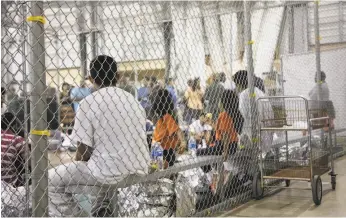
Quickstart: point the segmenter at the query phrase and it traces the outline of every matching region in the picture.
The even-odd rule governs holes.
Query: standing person
[[[228,79],[227,78],[225,73],[223,72],[222,71],[219,75],[221,84],[222,84],[225,89],[234,90],[235,90],[236,87],[233,81]]]
[[[243,132],[248,138],[247,142],[251,141],[252,137],[251,131],[252,133],[251,115],[257,124],[257,117],[258,115],[260,120],[267,120],[274,119],[274,113],[271,105],[269,101],[264,101],[259,105],[254,105],[257,114],[253,114],[250,107],[250,99],[252,95],[248,86],[248,72],[245,70],[240,70],[235,74],[233,78],[238,90],[239,96],[239,108],[241,113],[244,118],[244,125]],[[262,133],[261,143],[263,147],[262,148],[264,152],[269,150],[272,144],[273,138],[273,132],[266,131]],[[265,97],[265,95],[259,88],[255,87],[254,88],[255,103],[259,97]]]
[[[329,89],[328,85],[325,80],[326,80],[326,76],[325,72],[321,71],[321,81],[317,81],[317,74],[316,72],[315,79],[315,85],[309,93],[309,97],[311,101],[312,100],[317,101],[318,99],[318,93],[319,85],[321,88],[321,92],[320,101],[329,101]]]
[[[199,79],[197,78],[195,79],[194,79],[190,90],[188,87],[188,89],[185,93],[184,98],[185,98],[187,103],[186,116],[185,121],[190,125],[193,119],[198,119],[203,110],[203,93],[200,86]]]
[[[197,151],[197,155],[222,155],[225,162],[227,157],[235,153],[237,149],[238,140],[238,134],[241,134],[243,127],[244,119],[239,110],[239,99],[237,95],[234,91],[228,90],[224,90],[221,97],[220,108],[221,106],[222,111],[219,115],[216,123],[215,134],[215,138],[216,142],[214,147],[210,147],[206,149],[202,149]]]
[[[169,78],[167,82],[167,84],[166,88],[169,92],[171,94],[174,105],[174,108],[178,107],[177,106],[177,95],[174,85],[174,80],[173,78]]]
[[[175,154],[175,150],[179,145],[179,153],[183,153],[186,148],[186,142],[178,124],[178,122],[174,113],[174,106],[172,98],[169,92],[165,89],[161,89],[156,92],[152,107],[154,111],[158,118],[153,135],[153,143],[159,142],[164,151],[163,152],[164,164],[164,168],[175,165],[174,164],[176,156]]]
[[[70,97],[69,92],[70,94],[71,86],[71,85],[65,82],[62,85],[62,92],[61,92],[59,97],[61,104],[70,104],[72,103]]]
[[[83,99],[91,94],[93,90],[92,91],[91,87],[87,87],[87,81],[86,83],[87,78],[86,78],[82,81],[81,82],[80,87],[76,87],[71,89],[70,96],[71,101],[72,101],[74,112],[77,113],[79,106],[79,102],[83,100]]]
[[[324,114],[331,118],[331,127],[334,128],[334,120],[336,116],[334,106],[332,101],[330,101],[330,97],[328,84],[326,82],[326,76],[325,72],[321,71],[321,81],[317,81],[317,73],[316,71],[315,80],[315,85],[309,93],[309,96],[310,100],[314,101],[318,101],[319,100],[324,102],[318,106],[323,108],[322,109],[322,110],[326,109],[325,110],[327,114]],[[318,91],[320,85],[320,100],[318,97]],[[317,105],[311,106],[314,102],[311,102],[310,107],[317,107]],[[328,130],[327,126],[323,129],[328,132]],[[317,114],[317,116],[322,116],[322,114]],[[320,110],[321,112],[321,108],[317,108]]]
[[[148,174],[150,163],[150,158],[148,148],[146,141],[146,122],[145,111],[137,100],[129,93],[121,89],[115,87],[117,82],[117,64],[113,58],[103,55],[99,55],[90,64],[90,79],[94,86],[96,91],[83,99],[80,103],[80,108],[77,112],[71,140],[78,145],[74,162],[58,166],[48,171],[49,180],[50,210],[52,216],[75,216],[80,214],[80,209],[71,195],[58,193],[57,191],[65,188],[70,185],[88,185],[119,184],[123,183],[136,177],[141,177]],[[106,209],[100,206],[106,196],[98,196],[96,203],[93,207],[93,216],[103,216],[110,215]]]
[[[204,97],[207,104],[206,108],[206,112],[211,113],[214,121],[217,119],[220,111],[220,109],[219,105],[221,97],[225,89],[221,82],[222,77],[219,76],[221,75],[215,75],[214,79],[212,83],[206,90],[205,96]]]
[[[135,87],[131,84],[130,83],[130,78],[127,74],[126,76],[122,76],[119,80],[119,84],[118,87],[131,94],[135,97],[136,97],[137,91]]]
[[[25,179],[23,176],[25,173],[25,148],[28,146],[25,141],[23,137],[19,136],[21,125],[13,114],[6,112],[1,117],[1,180],[14,186],[14,187],[23,186],[25,183]]]
[[[138,100],[141,104],[144,109],[145,109],[147,117],[148,115],[149,117],[150,102],[149,98],[150,92],[150,77],[146,76],[145,77],[142,82],[143,84],[143,86],[142,87],[138,89]]]
[[[150,84],[149,84],[151,89],[152,89],[156,86],[158,82],[157,83],[157,78],[155,76],[151,76],[150,79]]]

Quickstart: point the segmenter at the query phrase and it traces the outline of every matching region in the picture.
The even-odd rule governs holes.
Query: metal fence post
[[[163,5],[163,11],[166,11],[166,20],[167,21],[163,22],[163,33],[164,39],[166,63],[165,78],[165,83],[167,84],[169,77],[170,79],[171,67],[171,47],[173,35],[173,23],[171,20],[171,7],[170,2],[164,2]]]
[[[287,24],[289,25],[288,27],[289,31],[288,35],[289,33],[289,53],[294,53],[294,6],[287,6],[288,8],[288,19],[289,23]]]
[[[251,114],[250,112],[251,128],[251,139],[253,143],[253,148],[255,148],[255,142],[254,140],[257,136],[257,132],[256,128],[257,124],[256,117],[256,104],[254,94],[254,76],[253,55],[252,46],[253,42],[251,34],[251,15],[250,2],[248,1],[244,1],[244,35],[245,41],[246,47],[245,45],[246,50],[248,79],[248,85],[250,96],[250,108]]]
[[[98,2],[92,1],[90,2],[91,10],[91,20],[90,18],[92,30],[91,31],[91,45],[92,59],[95,58],[98,52],[98,42],[97,37],[98,33],[97,26],[98,8]]]
[[[24,97],[24,125],[23,130],[24,128],[24,134],[25,142],[29,144],[29,131],[30,131],[28,127],[29,117],[27,103],[28,105],[28,94],[27,89],[28,81],[28,77],[26,65],[26,54],[27,32],[27,25],[24,21],[22,24],[22,28],[21,32],[22,36],[22,61],[23,72],[22,70],[23,80],[22,85]],[[29,211],[30,193],[29,181],[30,177],[29,163],[30,159],[30,151],[28,147],[26,145],[25,150],[25,159],[28,161],[25,161],[25,189],[26,191],[25,196],[25,200],[26,210],[24,215],[26,216],[30,216]],[[22,8],[22,15],[24,18],[27,14],[27,5],[23,3]]]
[[[31,96],[31,128],[37,130],[46,130],[47,126],[46,119],[47,115],[46,114],[47,105],[45,92],[46,92],[45,60],[44,33],[44,24],[40,22],[32,22],[31,29],[31,59],[30,82],[33,84]],[[33,192],[32,199],[33,217],[48,217],[48,165],[47,144],[47,140],[45,136],[31,134],[32,148],[31,152],[32,174],[32,186]],[[42,16],[44,12],[43,7],[43,1],[31,2],[31,16]]]
[[[79,29],[79,41],[80,51],[79,49],[80,55],[80,62],[81,60],[80,67],[80,72],[82,76],[82,79],[83,81],[87,74],[87,49],[86,45],[87,39],[85,31],[85,22],[84,11],[84,7],[81,3],[80,5],[79,12],[77,20],[78,25]]]
[[[315,41],[315,45],[316,63],[316,69],[318,88],[318,99],[320,102],[321,98],[321,72],[320,53],[320,41],[319,24],[319,1],[315,1],[314,14],[314,23]]]

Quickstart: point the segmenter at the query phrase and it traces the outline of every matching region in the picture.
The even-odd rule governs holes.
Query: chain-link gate
[[[301,95],[315,100],[332,101],[334,123],[334,143],[338,153],[344,150],[338,146],[345,134],[344,116],[346,79],[342,72],[345,67],[345,3],[237,1],[188,2],[60,1],[3,1],[2,6],[1,42],[2,48],[2,142],[2,215],[7,216],[203,216],[233,207],[250,200],[253,196],[255,175],[259,171],[258,162],[259,156],[271,161],[280,149],[306,142],[305,132],[294,135],[271,132],[259,138],[257,120],[274,119],[277,125],[285,125],[287,106],[284,101],[269,101],[265,108],[257,108],[256,99],[266,96]],[[325,26],[330,18],[323,15],[333,10],[338,12],[338,37],[330,36]],[[302,151],[291,149],[289,155],[300,156]],[[264,153],[258,147],[260,143],[268,146]],[[324,43],[324,37],[329,38],[326,43],[334,42],[333,47]],[[282,181],[270,181],[277,184]]]

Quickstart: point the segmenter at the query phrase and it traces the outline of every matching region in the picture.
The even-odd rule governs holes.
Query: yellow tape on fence
[[[250,98],[255,98],[256,96],[256,94],[254,93],[251,94],[250,92],[250,96],[249,94]]]
[[[256,143],[260,140],[257,138],[253,138],[252,141],[254,143]]]
[[[251,41],[248,41],[249,46],[250,45],[254,44],[254,40],[249,40]]]
[[[39,22],[43,24],[47,23],[46,22],[46,19],[42,16],[31,16],[27,18],[27,21],[35,22]]]
[[[50,131],[48,130],[31,130],[30,134],[31,133],[33,135],[48,136],[50,136]]]

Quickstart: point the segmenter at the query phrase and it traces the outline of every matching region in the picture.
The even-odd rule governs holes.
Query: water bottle
[[[197,146],[196,141],[193,135],[192,134],[189,140],[188,147],[190,153],[194,158],[196,155]]]
[[[163,150],[160,144],[160,143],[155,142],[152,146],[151,155],[152,163],[152,167],[156,169],[163,169]]]

